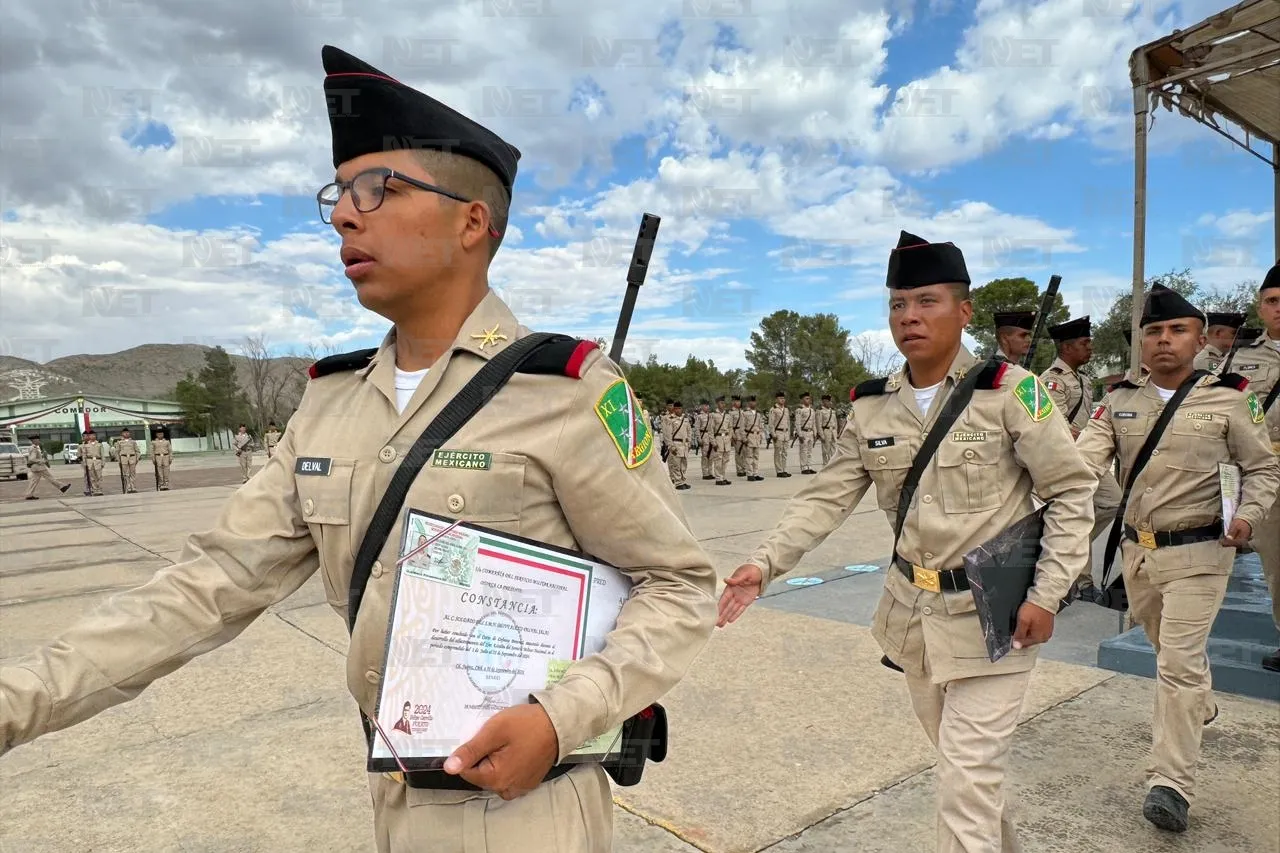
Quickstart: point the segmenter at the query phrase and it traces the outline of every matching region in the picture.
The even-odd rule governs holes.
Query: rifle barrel
[[[1058,291],[1061,280],[1061,275],[1053,274],[1050,279],[1048,287],[1042,297],[1041,303],[1028,352],[1024,355],[1021,366],[1026,369],[1030,369],[1038,343],[1039,339],[1047,324],[1048,315]]]
[[[646,212],[642,218],[627,275],[627,287],[610,351],[610,359],[616,363],[621,363],[623,349],[640,287],[644,283],[649,265],[660,223],[660,217]]]

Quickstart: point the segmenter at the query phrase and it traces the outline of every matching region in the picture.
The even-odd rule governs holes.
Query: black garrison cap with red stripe
[[[488,129],[435,99],[406,85],[365,62],[333,46],[325,45],[321,51],[325,75],[324,86],[329,107],[334,167],[368,153],[402,149],[432,149],[455,153],[482,162],[499,177],[510,196],[515,181],[520,151]]]
[[[936,284],[971,283],[961,250],[952,243],[930,243],[915,235],[901,230],[899,243],[891,252],[888,264],[886,286],[891,289],[911,289]]]

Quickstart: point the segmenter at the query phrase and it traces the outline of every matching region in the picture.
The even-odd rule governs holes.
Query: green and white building
[[[202,437],[187,429],[187,416],[175,401],[147,400],[99,394],[77,394],[66,396],[10,400],[0,404],[0,434],[20,445],[28,443],[31,435],[39,435],[46,447],[52,444],[80,443],[85,429],[92,426],[99,440],[108,443],[127,427],[145,455],[152,431],[162,427],[170,438],[174,454],[206,450],[213,446],[229,447],[231,434],[224,431],[222,436]]]

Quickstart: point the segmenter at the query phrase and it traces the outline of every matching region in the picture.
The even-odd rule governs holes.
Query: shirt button
[[[922,614],[926,616],[932,615],[932,611],[931,607],[925,606],[922,610]]]
[[[1152,487],[1148,487],[1145,491],[1147,492],[1145,493],[1151,493],[1153,492],[1153,488]]]
[[[465,504],[464,500],[461,495],[453,494],[448,497],[447,502],[447,506],[451,512],[459,512],[464,508]]]
[[[1160,451],[1158,450],[1153,450],[1152,454],[1153,456],[1158,455]]]
[[[887,462],[887,457],[882,455],[878,457],[878,463],[883,464]]]
[[[385,463],[391,463],[397,456],[397,452],[395,448],[391,446],[384,446],[379,452],[379,459]]]
[[[375,561],[372,567],[371,572],[372,577],[379,578],[383,573],[383,567],[380,561]]]
[[[1123,426],[1120,430],[1121,434],[1127,434],[1128,430],[1128,428]]]
[[[970,459],[974,457],[974,451],[970,450],[965,450],[964,456],[966,459]]]
[[[379,673],[375,670],[368,670],[365,675],[367,681],[371,684],[377,684],[380,679]]]
[[[926,495],[924,496],[923,497],[923,502],[927,504],[932,502],[932,496],[930,495]]]
[[[305,515],[312,515],[314,508],[314,503],[312,499],[307,499],[304,503],[303,507]]]
[[[923,555],[925,560],[929,560],[933,559],[934,555],[934,554],[927,552]]]

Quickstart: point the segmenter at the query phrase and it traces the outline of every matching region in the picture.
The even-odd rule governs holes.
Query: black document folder
[[[1017,613],[1034,581],[1036,564],[1040,556],[1045,506],[1012,524],[995,537],[966,554],[962,559],[984,635],[989,659],[995,663],[1012,649],[1012,634],[1016,631]]]

